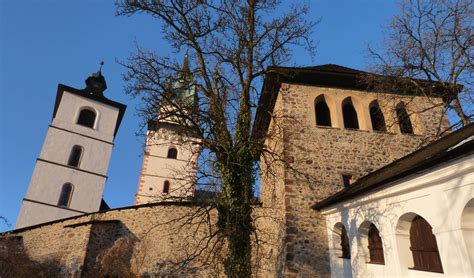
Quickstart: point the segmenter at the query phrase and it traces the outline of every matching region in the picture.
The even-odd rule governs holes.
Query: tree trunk
[[[222,169],[224,185],[220,204],[219,205],[219,220],[218,224],[226,236],[228,242],[229,254],[224,263],[226,277],[239,278],[251,277],[252,270],[251,265],[251,235],[254,230],[252,215],[252,187],[253,181],[251,161],[242,161],[239,159],[233,159],[240,157],[234,154],[230,156],[231,161],[226,162]],[[250,157],[245,155],[242,157]]]

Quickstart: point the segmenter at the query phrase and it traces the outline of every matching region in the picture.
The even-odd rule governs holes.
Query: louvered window
[[[368,246],[370,258],[370,262],[373,263],[381,264],[385,264],[384,259],[384,255],[382,241],[377,228],[374,224],[370,224],[369,230],[368,233]]]
[[[427,271],[443,273],[443,270],[441,260],[438,249],[435,235],[432,232],[432,228],[426,220],[420,216],[416,216],[413,220],[411,224],[410,231],[410,239],[411,249],[413,257],[414,265],[413,269]]]
[[[344,225],[342,225],[341,230],[341,236],[340,234],[342,254],[341,258],[350,259],[350,253],[349,240],[346,229],[345,229]]]

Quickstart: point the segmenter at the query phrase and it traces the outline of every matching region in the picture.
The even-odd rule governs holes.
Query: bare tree
[[[387,35],[384,42],[383,51],[379,52],[369,47],[369,54],[375,60],[374,71],[381,74],[380,76],[370,75],[368,81],[382,91],[385,90],[405,88],[409,90],[416,90],[426,96],[431,96],[436,93],[443,96],[445,108],[455,112],[460,121],[453,126],[463,126],[469,124],[474,116],[473,110],[473,54],[474,36],[473,32],[474,20],[473,0],[401,0],[401,14],[394,17],[387,30]],[[429,84],[426,80],[434,82]]]
[[[218,187],[219,193],[212,206],[218,211],[216,237],[225,239],[228,251],[224,261],[225,274],[230,277],[251,277],[251,236],[255,230],[252,208],[258,157],[264,148],[261,140],[251,136],[253,119],[260,94],[258,87],[269,66],[279,65],[289,60],[294,45],[303,47],[312,52],[313,45],[310,39],[310,33],[316,23],[305,19],[308,9],[307,5],[298,2],[293,6],[278,0],[263,1],[257,0],[126,0],[117,2],[117,15],[129,16],[140,13],[148,14],[160,20],[164,39],[178,52],[185,50],[190,54],[184,68],[165,55],[139,48],[123,65],[128,69],[125,79],[128,83],[127,92],[136,97],[141,97],[143,105],[138,108],[139,115],[143,117],[145,125],[149,120],[161,122],[172,121],[179,124],[178,133],[184,138],[198,138],[193,142],[201,146],[201,165],[197,165],[199,172],[198,181],[207,186]],[[194,89],[200,100],[192,99]]]

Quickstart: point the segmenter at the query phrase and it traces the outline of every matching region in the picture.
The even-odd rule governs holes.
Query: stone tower
[[[330,277],[328,241],[325,218],[311,207],[317,202],[350,185],[355,180],[414,151],[435,138],[440,127],[443,131],[449,124],[443,110],[443,95],[436,91],[428,98],[420,93],[391,91],[382,93],[371,91],[360,82],[361,71],[335,65],[325,65],[305,68],[270,68],[265,80],[255,122],[254,135],[263,138],[268,149],[275,153],[272,157],[262,156],[261,199],[264,207],[276,209],[273,217],[280,220],[281,226],[272,229],[282,232],[280,253],[275,259],[277,267],[288,277]]]
[[[161,105],[158,109],[158,117],[148,123],[146,146],[137,192],[135,196],[135,204],[139,204],[162,201],[174,201],[192,198],[194,194],[194,187],[196,175],[196,166],[199,150],[197,138],[185,130],[186,122],[181,113],[190,115],[197,106],[198,99],[195,88],[192,84],[192,76],[190,72],[188,58],[186,54],[177,79],[171,87],[169,91],[168,99],[163,99]]]
[[[20,228],[55,220],[88,213],[98,211],[104,203],[102,197],[105,183],[107,179],[107,171],[116,135],[125,111],[126,105],[107,99],[103,93],[107,87],[105,79],[100,70],[86,79],[86,88],[82,90],[59,84],[53,114],[52,122],[49,126],[44,144],[36,164],[27,193],[23,201],[16,227]]]

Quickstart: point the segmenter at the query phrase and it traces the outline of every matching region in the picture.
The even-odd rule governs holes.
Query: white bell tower
[[[116,135],[126,108],[123,104],[108,99],[102,94],[107,87],[104,77],[100,70],[86,79],[86,88],[82,90],[59,84],[54,108],[52,121],[48,129],[45,141],[34,170],[26,196],[23,200],[16,228],[20,228],[97,211],[105,204],[102,198],[105,183],[107,179],[107,171]]]
[[[148,126],[146,142],[146,149],[144,153],[144,158],[137,191],[135,198],[135,204],[141,204],[154,202],[171,201],[180,201],[192,198],[194,194],[194,188],[196,176],[196,168],[199,151],[199,139],[189,135],[189,132],[183,132],[182,119],[178,120],[179,116],[174,116],[176,110],[176,106],[163,104],[159,109],[158,119],[149,122]],[[178,78],[172,89],[173,93],[172,102],[178,106],[185,111],[189,111],[197,106],[197,95],[195,89],[192,85],[187,54],[183,63],[182,69]],[[184,137],[182,134],[188,134]]]

